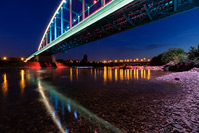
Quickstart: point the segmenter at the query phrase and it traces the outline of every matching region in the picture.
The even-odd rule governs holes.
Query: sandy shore
[[[166,106],[171,114],[169,116],[167,122],[167,126],[172,128],[172,131],[181,132],[199,132],[199,72],[195,72],[189,71],[191,72],[181,72],[173,73],[166,75],[157,78],[157,80],[164,81],[166,82],[175,84],[180,86],[183,90],[183,93],[180,98],[179,96],[177,99],[178,99],[176,102],[172,103],[167,102],[169,103]]]

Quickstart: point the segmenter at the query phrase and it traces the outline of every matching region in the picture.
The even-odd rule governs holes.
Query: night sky
[[[151,58],[170,48],[183,48],[187,52],[190,46],[197,46],[199,43],[199,8],[194,10],[190,11],[149,24],[112,36],[107,38],[78,47],[68,51],[66,54],[58,54],[56,58],[73,59],[82,59],[83,55],[87,54],[90,60],[98,60],[96,61],[105,60],[123,59],[142,58]],[[60,2],[60,0],[0,0],[0,57],[6,56],[11,57],[27,57],[37,50],[39,44],[47,25]]]

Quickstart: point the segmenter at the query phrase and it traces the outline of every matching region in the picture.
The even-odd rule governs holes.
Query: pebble
[[[172,107],[170,108],[172,113],[168,120],[167,119],[168,125],[174,125],[171,127],[173,132],[197,132],[199,129],[199,122],[198,120],[196,121],[195,119],[199,119],[199,112],[198,114],[199,103],[198,98],[199,100],[199,68],[195,68],[187,72],[179,72],[173,73],[159,77],[156,79],[158,80],[166,82],[180,85],[182,87],[183,93],[182,95],[177,102],[172,105],[169,105]]]

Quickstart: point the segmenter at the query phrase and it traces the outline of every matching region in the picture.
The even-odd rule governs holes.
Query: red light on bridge
[[[97,0],[93,0],[93,3],[96,4],[97,2]]]

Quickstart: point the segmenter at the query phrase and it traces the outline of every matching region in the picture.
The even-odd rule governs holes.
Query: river
[[[181,93],[181,89],[178,88],[171,84],[166,84],[156,80],[156,77],[167,74],[159,71],[141,70],[122,70],[112,69],[108,67],[103,68],[83,69],[78,68],[56,69],[0,69],[0,81],[1,85],[0,96],[0,132],[66,132],[92,132],[96,133],[101,132],[119,132],[152,131],[162,128],[166,131],[170,131],[163,128],[167,118],[168,113],[164,107],[164,101],[175,98],[177,94]]]

